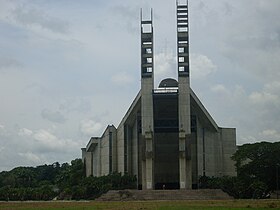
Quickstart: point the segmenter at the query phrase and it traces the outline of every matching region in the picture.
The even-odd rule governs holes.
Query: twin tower
[[[141,89],[133,101],[117,128],[113,125],[108,125],[101,137],[91,137],[86,147],[82,149],[82,158],[84,162],[87,176],[101,176],[116,172],[126,173],[137,176],[137,189],[151,190],[164,188],[169,189],[194,189],[200,187],[200,176],[222,176],[227,175],[232,176],[236,175],[234,164],[231,158],[236,149],[236,128],[223,128],[219,127],[190,87],[189,71],[188,4],[177,4],[177,57],[178,81],[168,78],[163,80],[158,88],[154,89],[154,56],[153,33],[153,22],[152,17],[148,20],[141,19]]]
[[[177,1],[177,54],[178,86],[177,94],[178,98],[178,107],[175,108],[178,112],[178,122],[176,123],[178,127],[178,140],[179,157],[177,161],[179,162],[179,184],[180,188],[191,188],[192,184],[192,164],[188,152],[188,144],[190,145],[191,124],[190,103],[189,52],[189,38],[188,15],[188,4],[178,5]],[[154,154],[155,150],[154,146],[155,140],[153,139],[154,127],[154,103],[153,96],[157,94],[154,90],[154,58],[153,35],[153,24],[152,13],[150,20],[143,20],[141,15],[141,96],[142,94],[141,101],[142,107],[141,111],[142,115],[142,138],[144,139],[144,143],[146,147],[146,153]],[[154,182],[154,165],[153,154],[143,162],[144,170],[146,170],[146,184],[145,188],[149,189],[153,188]],[[176,107],[169,107],[172,109]],[[167,167],[166,170],[170,170]]]

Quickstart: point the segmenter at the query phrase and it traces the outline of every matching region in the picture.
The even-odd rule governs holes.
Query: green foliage
[[[109,190],[135,189],[136,189],[136,176],[131,176],[127,174],[122,175],[121,173],[113,173],[106,176],[96,177],[91,176],[89,177],[85,177],[76,185],[68,186],[64,189],[60,195],[59,199],[73,199],[77,200],[84,199],[93,199],[100,196],[101,194],[105,193]]]
[[[93,199],[97,197],[111,189],[117,190],[120,189],[127,189],[136,188],[136,176],[129,176],[128,174],[114,173],[107,176],[97,177],[85,177],[84,165],[81,159],[76,159],[71,161],[71,164],[65,163],[61,165],[57,162],[50,165],[43,165],[35,167],[18,167],[8,172],[0,172],[0,200],[51,200],[56,197],[59,199],[73,199],[77,200],[84,199]]]
[[[237,170],[237,177],[204,177],[206,176],[200,177],[200,188],[219,188],[223,190],[235,198],[266,198],[270,191],[276,190],[277,186],[277,182],[280,182],[279,178],[280,174],[277,170],[280,172],[280,142],[272,143],[264,142],[259,143],[251,144],[245,144],[239,147],[237,151],[232,158],[236,163],[235,165]]]
[[[267,198],[268,194],[268,188],[266,184],[257,180],[252,179],[248,182],[245,181],[238,177],[231,177],[227,176],[221,177],[209,177],[204,176],[200,177],[200,184],[201,182],[200,188],[204,188],[204,189],[208,188],[213,189],[221,189],[225,192],[227,193],[231,196],[238,199],[248,199],[253,198],[258,199],[263,198]]]
[[[51,186],[47,185],[43,186],[34,188],[27,187],[27,188],[20,187],[22,188],[16,188],[4,187],[0,188],[0,200],[12,201],[35,200],[52,200],[56,195]]]
[[[243,180],[250,183],[252,179],[257,182],[261,182],[265,184],[269,190],[276,190],[277,182],[279,183],[279,176],[277,177],[278,170],[280,170],[280,142],[271,143],[267,142],[260,142],[262,143],[249,144],[245,144],[239,147],[238,151],[233,155],[232,159],[236,161],[236,166],[238,177]]]

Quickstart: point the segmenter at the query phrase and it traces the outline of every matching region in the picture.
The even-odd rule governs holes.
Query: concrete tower
[[[189,40],[188,36],[189,32],[188,27],[188,3],[179,5],[177,0],[176,4],[177,8],[177,51],[178,73],[178,100],[179,108],[178,106],[179,116],[179,165],[180,185],[180,189],[191,189],[192,185],[192,172],[190,143],[191,125],[190,102],[190,94],[189,61]]]
[[[141,114],[142,130],[141,134],[142,138],[142,144],[145,151],[145,154],[142,155],[142,181],[144,189],[154,189],[154,170],[153,155],[154,151],[153,131],[154,127],[153,118],[153,100],[154,78],[154,64],[153,41],[153,36],[152,9],[151,12],[151,16],[149,20],[143,20],[142,15],[142,9],[141,12]]]

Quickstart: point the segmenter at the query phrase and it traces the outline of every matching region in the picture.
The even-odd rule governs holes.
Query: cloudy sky
[[[176,37],[175,0],[106,0],[0,0],[0,171],[9,170],[18,165],[31,166],[59,161],[66,162],[81,156],[80,148],[85,146],[91,136],[99,136],[108,124],[118,125],[121,119],[140,88],[140,41],[139,10],[143,7],[144,17],[148,17],[150,8],[154,8],[155,60],[155,78],[157,86],[161,79],[168,77],[176,78]],[[221,126],[237,128],[237,143],[240,144],[265,140],[273,142],[280,139],[280,0],[190,0],[190,28],[191,86],[216,121]]]

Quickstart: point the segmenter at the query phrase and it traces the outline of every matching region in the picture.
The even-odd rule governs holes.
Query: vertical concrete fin
[[[190,90],[189,67],[189,40],[188,36],[189,32],[188,23],[188,1],[184,4],[180,3],[176,1],[177,27],[177,51],[178,73],[178,96],[179,136],[179,146],[181,154],[179,158],[179,167],[180,185],[180,189],[192,189],[192,161],[189,155],[185,154],[191,154],[191,138],[189,138],[191,131],[190,101]]]
[[[185,4],[179,4],[178,0],[176,1],[177,19],[177,53],[178,71],[178,75],[179,77],[184,76],[189,77],[189,38],[188,9],[188,2],[187,0]]]
[[[146,173],[142,177],[142,184],[144,189],[154,189],[154,160],[153,156],[154,148],[153,129],[154,131],[153,108],[153,104],[154,72],[154,60],[153,37],[153,15],[151,9],[151,18],[143,20],[142,9],[141,11],[141,116],[142,138],[141,138],[143,142],[142,146],[145,147],[145,154],[142,163],[142,174]]]
[[[141,23],[141,77],[152,77],[153,79],[154,63],[154,58],[153,39],[153,12],[151,8],[151,17],[148,19],[143,20],[143,15],[142,8],[140,13]]]

